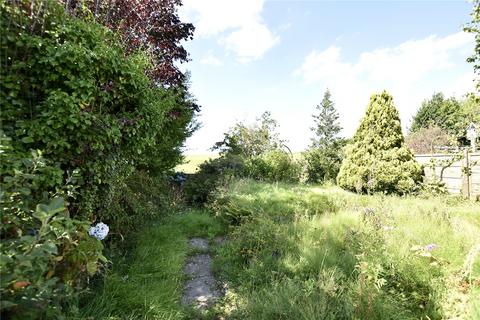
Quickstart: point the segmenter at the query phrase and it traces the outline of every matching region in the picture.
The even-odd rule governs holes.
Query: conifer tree
[[[328,147],[335,143],[338,138],[338,135],[342,128],[339,123],[339,115],[337,111],[331,98],[331,94],[328,88],[324,95],[322,102],[315,107],[319,114],[313,115],[316,126],[310,129],[315,133],[315,138],[312,138],[312,147]]]
[[[337,178],[338,185],[346,189],[359,192],[382,192],[403,194],[412,191],[421,178],[421,167],[415,160],[412,153],[406,145],[403,136],[398,112],[394,105],[392,96],[385,91],[380,94],[373,94],[364,117],[351,143],[348,147]]]
[[[315,133],[310,147],[303,155],[306,165],[307,181],[315,183],[323,182],[329,180],[335,180],[339,170],[342,160],[342,149],[345,144],[345,140],[337,136],[341,129],[339,122],[339,116],[332,100],[330,91],[327,89],[320,104],[316,106],[316,112],[313,116],[316,125],[310,129]]]

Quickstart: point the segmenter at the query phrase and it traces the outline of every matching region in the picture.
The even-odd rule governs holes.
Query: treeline
[[[441,93],[434,93],[431,98],[424,101],[413,118],[412,123],[406,138],[408,146],[416,153],[434,153],[438,147],[451,147],[464,146],[469,143],[466,137],[466,128],[471,123],[480,123],[480,104],[479,97],[474,94],[469,94],[465,98],[460,100],[454,97],[447,98]]]
[[[0,85],[1,125],[0,129],[1,219],[1,316],[14,319],[45,318],[61,318],[77,299],[77,293],[85,287],[87,278],[94,275],[107,260],[103,254],[104,229],[100,233],[90,231],[91,224],[102,222],[109,226],[109,242],[121,239],[137,226],[157,216],[170,206],[167,175],[182,159],[180,147],[196,126],[194,119],[198,106],[188,92],[187,77],[178,70],[175,63],[187,61],[187,53],[179,42],[192,38],[194,26],[180,22],[176,11],[181,2],[176,0],[148,1],[55,1],[10,0],[0,2],[1,18],[1,81]]]
[[[237,123],[213,149],[220,151],[221,157],[202,164],[198,173],[188,181],[185,187],[187,200],[193,204],[202,204],[208,200],[209,195],[232,176],[248,177],[256,180],[321,183],[331,181],[346,189],[362,193],[379,192],[403,194],[432,189],[422,182],[422,167],[414,160],[413,153],[421,153],[434,152],[437,146],[458,148],[467,146],[466,131],[467,125],[472,122],[480,123],[480,25],[480,0],[474,0],[471,21],[465,25],[464,31],[473,34],[475,38],[475,46],[473,54],[466,58],[467,62],[472,63],[475,76],[475,92],[469,94],[463,99],[447,98],[441,93],[434,93],[432,98],[424,101],[414,117],[406,141],[403,135],[398,112],[394,105],[392,96],[386,92],[372,95],[365,115],[352,139],[345,139],[338,136],[341,130],[338,120],[339,116],[335,108],[329,90],[325,92],[323,100],[315,109],[312,142],[307,150],[299,157],[294,157],[276,131],[277,124],[267,112],[253,125]]]
[[[380,192],[403,194],[421,192],[432,188],[422,182],[422,167],[414,160],[413,153],[429,152],[436,146],[465,146],[468,142],[465,136],[467,125],[472,122],[480,123],[480,106],[477,95],[472,93],[462,100],[451,98],[445,99],[442,93],[435,93],[431,99],[424,101],[414,117],[406,139],[402,132],[399,114],[394,104],[392,96],[386,92],[372,95],[366,112],[355,135],[350,140],[340,137],[339,115],[335,107],[330,91],[327,89],[321,102],[315,109],[314,120],[315,126],[311,128],[312,134],[311,143],[306,151],[298,155],[293,155],[285,142],[279,136],[277,123],[267,111],[253,124],[237,123],[225,134],[223,140],[216,143],[212,149],[220,152],[220,157],[202,164],[198,173],[187,182],[185,189],[188,201],[193,204],[201,204],[207,202],[210,194],[216,190],[219,184],[233,176],[265,181],[278,182],[336,183],[343,188],[361,193]]]

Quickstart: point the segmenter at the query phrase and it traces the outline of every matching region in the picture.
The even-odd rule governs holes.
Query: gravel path
[[[188,258],[187,262],[184,268],[185,274],[189,276],[189,280],[186,282],[182,304],[191,305],[199,309],[205,309],[214,303],[222,294],[218,287],[218,284],[212,272],[212,259],[208,251],[210,247],[207,239],[199,238],[193,238],[188,241],[191,248],[200,250],[205,252],[196,254]]]

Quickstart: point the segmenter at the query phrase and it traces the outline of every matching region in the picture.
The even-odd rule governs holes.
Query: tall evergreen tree
[[[344,140],[338,137],[341,127],[339,123],[339,116],[332,100],[330,91],[327,89],[320,104],[316,106],[317,113],[313,115],[315,122],[315,126],[311,128],[315,135],[312,139],[312,144],[308,151],[302,154],[306,164],[307,177],[308,182],[318,183],[328,180],[335,180],[339,170],[342,159],[342,148],[344,145]]]
[[[338,185],[346,189],[359,192],[382,192],[403,194],[412,191],[421,178],[421,167],[415,160],[412,153],[406,145],[402,133],[399,114],[393,103],[393,97],[385,91],[380,94],[373,94],[365,115],[351,143],[348,147],[337,178]]]
[[[339,123],[339,115],[337,111],[331,98],[331,94],[328,88],[324,94],[322,102],[316,106],[316,110],[318,113],[313,116],[315,122],[315,126],[310,129],[315,133],[315,137],[312,140],[312,146],[319,148],[332,146],[338,139],[338,135],[342,128]]]

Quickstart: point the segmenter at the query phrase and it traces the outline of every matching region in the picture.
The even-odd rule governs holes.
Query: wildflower
[[[430,251],[438,247],[438,245],[433,243],[431,244],[429,244],[424,247],[424,248],[426,251]]]
[[[369,189],[373,189],[375,187],[376,183],[375,179],[370,179],[367,181],[367,185]]]
[[[101,222],[96,225],[91,227],[89,231],[89,235],[99,240],[102,240],[108,235],[109,229],[108,225],[105,224]]]

